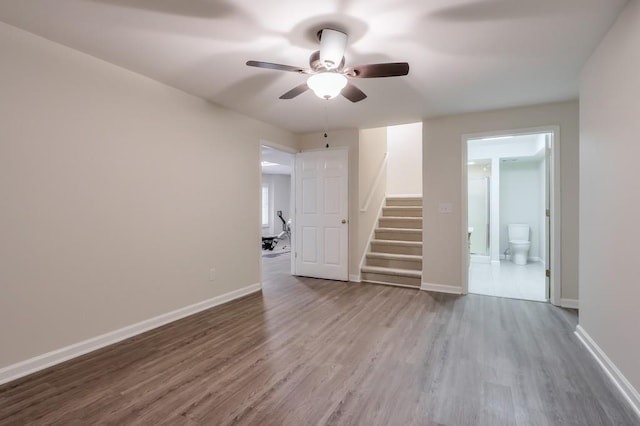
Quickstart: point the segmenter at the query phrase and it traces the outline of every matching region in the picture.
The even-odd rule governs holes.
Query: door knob
[[[348,223],[347,222],[347,220],[346,219],[342,219],[341,223],[344,224]]]

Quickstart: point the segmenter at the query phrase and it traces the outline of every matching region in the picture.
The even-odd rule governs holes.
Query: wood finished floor
[[[343,424],[370,425],[638,425],[638,419],[573,334],[577,313],[541,303],[472,295],[461,297],[376,285],[334,282],[288,276],[288,256],[265,259],[264,293],[251,295],[0,387],[0,425],[80,424],[271,425]]]

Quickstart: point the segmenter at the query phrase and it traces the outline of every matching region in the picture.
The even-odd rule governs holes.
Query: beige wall
[[[583,69],[580,94],[581,100],[580,126],[581,140],[580,166],[580,324],[634,387],[640,392],[640,335],[638,331],[638,311],[640,304],[640,282],[637,266],[637,242],[639,238],[640,199],[638,172],[640,122],[638,118],[640,103],[640,2],[632,0],[621,13],[617,21]]]
[[[0,23],[0,120],[0,236],[0,368],[260,281],[259,228],[260,138],[297,148],[296,136],[221,108],[141,76]],[[209,268],[216,268],[216,281],[209,282]]]
[[[403,125],[391,126],[387,128],[387,143],[389,155],[387,178],[387,188],[386,193],[389,195],[422,195],[422,122],[417,122]]]
[[[423,189],[424,199],[423,268],[423,282],[458,287],[462,284],[461,208],[463,165],[462,136],[468,134],[519,129],[553,125],[560,125],[562,216],[561,220],[562,298],[578,299],[578,102],[567,102],[459,115],[427,120],[423,121]],[[437,209],[440,202],[453,203],[453,214],[439,214]]]
[[[328,132],[328,137],[324,139],[324,132],[312,133],[304,134],[300,136],[300,150],[304,151],[324,149],[327,143],[331,148],[344,147],[348,148],[349,164],[349,273],[351,277],[359,274],[358,268],[360,259],[358,257],[358,213],[359,209],[358,202],[359,132],[359,129],[345,129],[343,130],[333,130]]]
[[[359,194],[358,243],[356,257],[360,263],[367,249],[370,235],[377,222],[378,214],[385,197],[387,167],[381,167],[384,161],[387,150],[387,127],[360,130],[359,141]]]

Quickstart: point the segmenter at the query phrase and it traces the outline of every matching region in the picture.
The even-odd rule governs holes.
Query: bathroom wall
[[[497,261],[504,257],[505,250],[508,246],[508,232],[506,224],[515,222],[506,222],[502,217],[502,210],[505,204],[501,201],[502,163],[516,160],[523,161],[531,157],[543,155],[547,134],[530,134],[524,135],[468,140],[467,160],[476,162],[483,161],[478,159],[490,158],[493,165],[491,184],[491,208],[490,255],[492,261]],[[536,213],[542,214],[538,203],[536,207]],[[534,245],[538,247],[543,243],[538,239]],[[469,196],[471,196],[472,187],[468,186]],[[475,242],[472,234],[472,249]],[[536,224],[540,223],[538,217]],[[544,180],[544,174],[540,177]],[[525,205],[531,205],[528,201]],[[469,171],[473,170],[471,165]],[[537,261],[538,256],[534,256]]]
[[[516,161],[502,160],[500,166],[500,253],[504,254],[509,245],[508,230],[508,224],[522,223],[530,225],[530,235],[531,247],[529,253],[529,260],[541,260],[540,239],[541,234],[544,235],[544,229],[541,225],[541,211],[545,208],[541,204],[543,191],[540,173],[542,160],[520,160]]]
[[[387,184],[386,193],[389,195],[422,195],[422,122],[392,126],[387,127],[387,150],[388,154],[387,169]]]

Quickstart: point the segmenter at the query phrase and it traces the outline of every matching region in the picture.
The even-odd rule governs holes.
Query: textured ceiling
[[[0,20],[44,37],[137,72],[228,108],[296,132],[323,130],[327,119],[330,128],[371,127],[417,121],[423,118],[457,113],[577,98],[580,69],[627,0],[366,0],[304,1],[226,0],[3,0],[0,4]],[[246,67],[245,62],[252,59],[307,67],[309,54],[319,47],[312,35],[326,23],[350,33],[346,56],[347,65],[393,61],[408,61],[412,69],[406,77],[354,81],[369,97],[355,105],[342,97],[329,101],[320,100],[309,91],[292,100],[279,100],[278,96],[306,80],[303,75]]]

